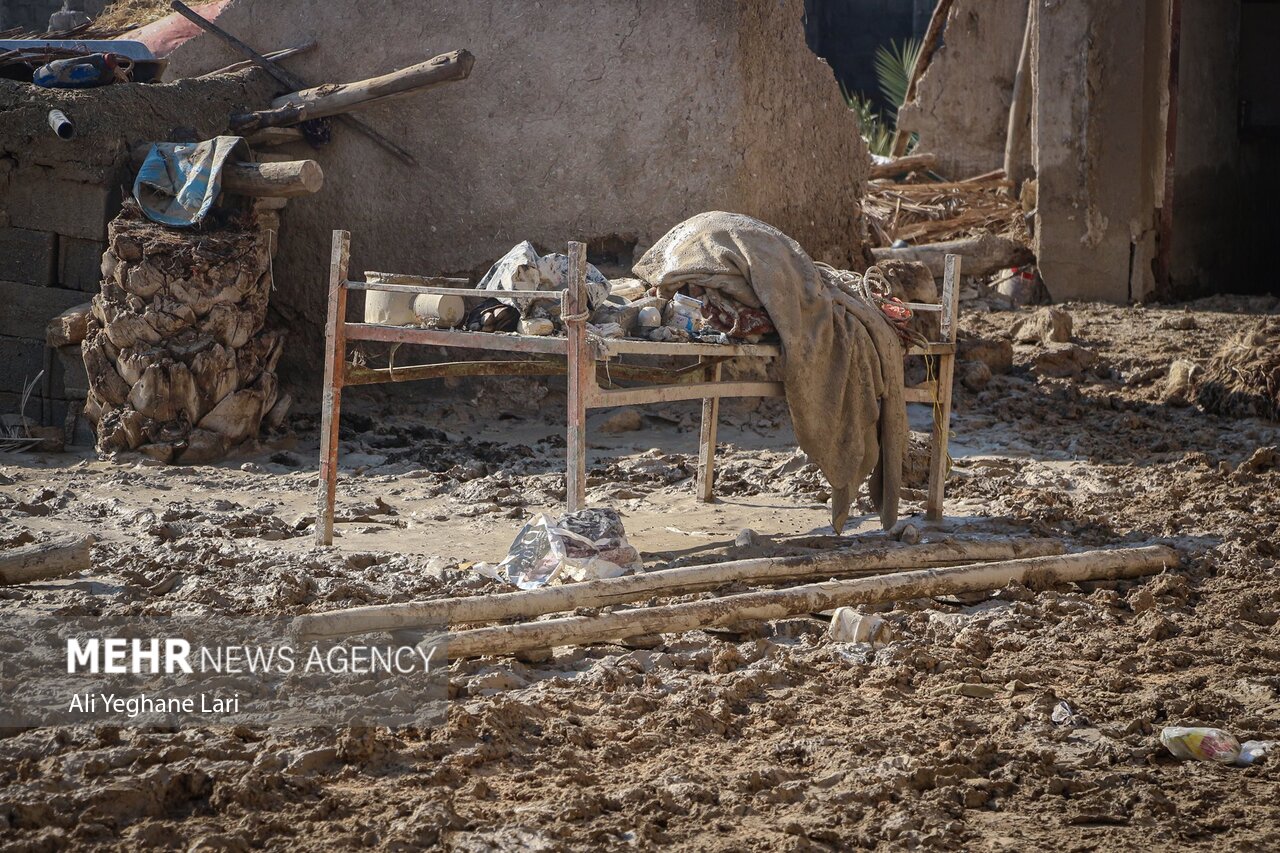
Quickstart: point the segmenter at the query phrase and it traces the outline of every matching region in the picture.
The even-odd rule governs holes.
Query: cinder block
[[[82,400],[88,396],[89,382],[84,363],[81,347],[77,345],[58,347],[55,351],[60,371],[62,387],[67,398],[75,400]]]
[[[39,287],[0,280],[0,333],[15,338],[31,339],[43,346],[46,338],[46,328],[50,320],[70,308],[88,301],[83,292],[53,287]]]
[[[0,392],[7,392],[13,394],[21,394],[25,382],[35,379],[43,368],[44,344],[37,340],[0,335]],[[39,381],[33,393],[33,405],[37,405],[43,382]],[[33,413],[29,408],[27,416],[38,416],[38,409]],[[59,395],[60,389],[54,388],[55,397]]]
[[[37,167],[23,167],[12,174],[8,196],[8,208],[11,224],[25,228],[52,231],[62,235],[97,241],[105,241],[107,223],[120,210],[121,198],[119,187],[109,184],[96,184],[67,180],[59,176],[57,170]]]
[[[97,292],[100,286],[102,257],[107,245],[103,242],[60,235],[58,242],[58,282],[62,287],[87,292]]]
[[[57,253],[57,235],[49,231],[38,231],[25,228],[3,227],[0,231],[0,279],[30,285],[47,286],[54,283]]]

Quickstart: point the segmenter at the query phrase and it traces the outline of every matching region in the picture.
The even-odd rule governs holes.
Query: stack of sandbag
[[[218,460],[234,447],[256,437],[264,421],[276,428],[282,423],[291,400],[278,396],[275,368],[281,352],[282,332],[264,329],[270,286],[270,261],[273,235],[260,227],[252,213],[220,224],[207,220],[199,231],[170,229],[150,222],[130,203],[110,225],[100,294],[96,296],[82,349],[90,386],[85,412],[96,427],[99,452],[137,451],[164,462],[200,463]]]

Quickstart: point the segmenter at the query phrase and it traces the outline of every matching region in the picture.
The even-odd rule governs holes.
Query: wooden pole
[[[899,248],[875,248],[871,251],[876,262],[887,260],[903,260],[924,263],[935,278],[941,278],[945,271],[945,256],[953,254],[963,257],[967,275],[984,276],[994,272],[1034,261],[1036,256],[1028,247],[1012,239],[991,234],[985,234],[981,236]]]
[[[584,607],[600,607],[636,601],[656,596],[673,596],[713,590],[728,583],[769,584],[800,580],[826,579],[976,562],[1060,554],[1066,549],[1054,540],[1037,539],[1021,541],[954,541],[908,546],[890,546],[832,551],[816,555],[755,559],[683,567],[639,574],[500,594],[361,607],[295,617],[291,631],[303,640],[418,627],[434,627],[532,617]]]
[[[324,177],[320,164],[313,160],[259,163],[236,162],[228,160],[222,171],[222,186],[224,191],[244,196],[290,198],[316,193],[323,187]]]
[[[91,547],[96,539],[90,535],[59,536],[50,542],[36,543],[0,551],[0,585],[19,584],[60,577],[91,569]]]
[[[436,56],[423,62],[376,77],[345,84],[328,84],[280,96],[271,102],[272,109],[295,106],[300,108],[304,119],[328,116],[397,96],[410,94],[445,83],[467,79],[474,64],[474,57],[468,50],[458,50]]]
[[[912,153],[914,154],[896,158],[892,162],[884,164],[873,163],[868,174],[868,180],[886,179],[906,174],[913,171],[924,171],[931,170],[937,164],[937,156],[931,153]]]
[[[954,347],[957,337],[958,325],[957,321],[960,285],[961,259],[956,255],[946,255],[942,300],[941,330],[940,334],[943,341],[953,345],[951,351],[937,356],[938,361],[930,456],[928,490],[926,502],[926,520],[933,522],[941,521],[944,511],[945,482],[949,471],[949,421],[951,409],[955,359]]]
[[[953,0],[938,0],[930,19],[926,32],[922,39],[920,51],[913,66],[902,106],[916,101],[918,83],[927,69],[943,32]],[[901,157],[905,152],[911,135],[895,128],[891,152],[894,157]]]
[[[212,22],[207,20],[178,0],[171,0],[170,5],[174,10],[206,31],[216,36],[229,46],[261,67],[277,81],[291,90],[307,89],[307,84],[299,77],[261,54],[245,43]],[[407,164],[417,166],[417,161],[409,152],[357,118],[345,115],[338,119],[369,138]]]
[[[639,608],[592,616],[573,616],[519,624],[478,628],[423,642],[425,646],[435,646],[451,660],[612,641],[623,637],[681,632],[710,627],[782,618],[850,606],[995,590],[1016,581],[1041,586],[1076,582],[1127,579],[1155,573],[1178,564],[1177,552],[1163,545],[1137,548],[1096,551],[954,567],[925,569],[897,574],[811,584],[783,590],[760,591],[672,605]]]
[[[1037,14],[1037,0],[1029,0],[1023,40],[1016,71],[1008,120],[1004,158],[1004,173],[1013,184],[1012,191],[1015,197],[1019,194],[1022,182],[1025,177],[1024,158],[1031,101],[1031,54]]]
[[[350,238],[349,232],[338,230],[333,232],[328,300],[321,424],[321,432],[316,531],[316,545],[327,546],[332,545],[337,472],[341,394],[344,376],[345,348],[345,331]]]
[[[566,441],[566,503],[568,513],[585,508],[586,458],[585,424],[589,390],[588,381],[594,379],[594,366],[586,335],[588,304],[586,294],[586,246],[582,242],[569,242],[568,286],[565,294],[562,315],[567,337],[568,417]]]
[[[716,397],[703,398],[702,406],[699,451],[699,463],[696,487],[697,500],[704,503],[709,503],[713,500],[715,456],[720,398]],[[705,380],[709,383],[719,383],[721,377],[722,361],[716,360],[706,367]],[[700,362],[708,361],[707,357],[699,357]]]

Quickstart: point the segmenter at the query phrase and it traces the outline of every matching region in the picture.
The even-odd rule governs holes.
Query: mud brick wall
[[[47,368],[49,379],[36,387],[51,390],[51,400],[28,403],[27,416],[61,424],[70,400],[83,400],[87,388],[78,359],[55,358],[45,353],[45,331],[48,321],[67,309],[89,301],[98,289],[100,260],[105,247],[106,226],[121,202],[115,169],[103,169],[93,173],[67,168],[14,168],[12,159],[7,159],[0,174],[0,411],[16,411],[24,383]]]
[[[24,383],[45,369],[48,376],[37,385],[25,413],[47,425],[63,425],[69,406],[80,406],[88,391],[78,344],[53,350],[45,345],[48,322],[67,309],[89,301],[99,290],[101,259],[106,246],[107,224],[117,213],[132,183],[129,153],[134,145],[169,139],[180,133],[206,138],[224,132],[227,115],[248,108],[262,108],[271,91],[260,74],[252,72],[167,85],[126,84],[79,92],[41,90],[25,84],[0,79],[0,413],[17,412]],[[77,126],[75,139],[60,141],[47,127],[47,113],[52,108],[62,109]]]

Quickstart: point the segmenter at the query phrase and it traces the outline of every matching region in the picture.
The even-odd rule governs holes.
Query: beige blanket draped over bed
[[[833,286],[796,242],[771,226],[745,215],[715,211],[700,214],[672,228],[634,266],[634,273],[668,296],[685,286],[717,290],[752,307],[764,307],[779,332],[783,354],[783,381],[798,443],[832,485],[832,525],[841,532],[858,486],[870,476],[870,494],[886,530],[895,524],[907,428],[903,386],[903,349],[894,331],[876,307]]]

